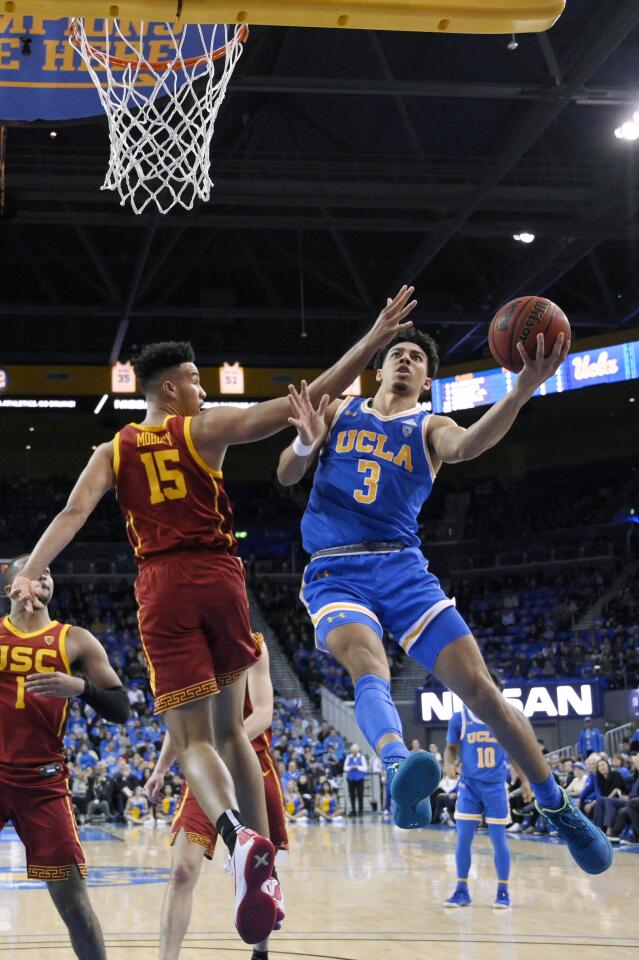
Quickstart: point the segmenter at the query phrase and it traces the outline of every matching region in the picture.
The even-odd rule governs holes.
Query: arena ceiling
[[[612,132],[639,107],[639,3],[635,0],[568,0],[566,13],[548,34],[517,37],[517,49],[508,49],[508,37],[471,37],[255,27],[218,118],[213,146],[214,198],[191,212],[135,216],[100,188],[108,154],[105,120],[57,127],[54,139],[44,124],[7,129],[5,205],[0,224],[0,308],[3,363],[57,361],[100,363],[130,356],[140,344],[163,337],[191,338],[203,363],[228,359],[267,364],[326,363],[336,356],[403,281],[416,284],[420,301],[416,321],[438,337],[446,363],[482,357],[488,318],[499,304],[519,293],[545,293],[562,304],[580,337],[631,325],[639,315],[639,143],[616,140]],[[523,230],[536,234],[528,246],[512,239]]]

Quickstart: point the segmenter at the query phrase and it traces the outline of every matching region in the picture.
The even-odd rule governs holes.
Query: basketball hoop
[[[69,40],[86,65],[98,93],[109,122],[110,152],[108,171],[101,189],[118,191],[123,206],[128,200],[137,215],[153,202],[162,214],[178,205],[191,210],[197,198],[207,202],[213,184],[210,177],[210,147],[215,121],[229,82],[248,35],[248,25],[155,24],[141,23],[136,37],[126,36],[117,20],[105,20],[104,40],[88,39],[83,18],[70,19]],[[169,49],[168,59],[150,58],[155,45],[149,42],[149,34],[161,27],[162,46]]]

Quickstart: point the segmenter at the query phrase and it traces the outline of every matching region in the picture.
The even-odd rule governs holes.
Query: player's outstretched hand
[[[68,698],[80,695],[84,692],[84,679],[56,671],[48,673],[41,673],[31,674],[26,677],[25,688],[27,693],[42,696]]]
[[[164,774],[160,774],[156,768],[155,768],[144,785],[144,792],[151,803],[156,804],[161,801],[164,791]]]
[[[310,398],[306,381],[302,380],[299,394],[293,385],[288,386],[288,399],[291,412],[288,422],[297,429],[301,442],[306,445],[314,445],[324,434],[324,416],[330,400],[328,395],[323,395],[317,408],[314,408]]]
[[[30,579],[22,576],[17,576],[13,582],[10,595],[10,599],[23,604],[24,608],[27,613],[31,613],[37,609],[42,609],[44,605],[39,596],[41,588],[39,581]]]
[[[392,299],[388,297],[386,305],[379,314],[369,334],[372,344],[376,349],[380,349],[387,345],[399,332],[412,326],[412,321],[406,319],[417,305],[417,300],[409,300],[414,292],[414,287],[404,285]]]
[[[570,340],[565,340],[564,332],[560,332],[557,336],[553,349],[548,357],[544,357],[544,334],[538,333],[536,340],[536,354],[534,358],[530,357],[521,342],[517,342],[517,348],[524,363],[524,367],[518,377],[517,386],[532,394],[545,381],[554,374],[566,357],[570,348]]]

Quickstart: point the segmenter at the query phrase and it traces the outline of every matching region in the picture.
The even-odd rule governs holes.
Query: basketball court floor
[[[273,937],[270,958],[277,960],[288,957],[309,960],[458,960],[564,960],[572,954],[582,960],[629,960],[639,955],[639,912],[637,908],[637,853],[629,848],[617,850],[614,867],[602,877],[589,877],[576,869],[562,845],[516,837],[510,840],[513,861],[511,893],[515,906],[510,912],[492,910],[495,884],[489,840],[481,834],[476,837],[471,883],[472,907],[448,911],[441,905],[455,886],[455,831],[436,828],[418,832],[400,831],[375,819],[341,825],[292,825],[290,858],[280,866],[288,914],[283,930]],[[129,828],[84,828],[83,840],[90,868],[91,899],[103,923],[110,960],[149,960],[158,956],[159,913],[168,873],[167,829]],[[73,956],[65,932],[42,885],[25,879],[23,849],[9,827],[0,836],[0,956],[5,960],[57,960]],[[181,956],[186,960],[207,957],[230,960],[251,956],[232,929],[233,879],[223,871],[224,857],[219,849],[212,863],[206,863],[196,892],[191,930]]]

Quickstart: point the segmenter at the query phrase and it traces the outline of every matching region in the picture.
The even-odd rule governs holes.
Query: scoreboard
[[[602,384],[626,381],[639,377],[639,340],[616,345],[573,353],[568,356],[554,375],[538,388],[533,396],[545,396]],[[434,380],[432,388],[433,412],[446,414],[456,411],[491,405],[507,395],[513,387],[518,375],[503,368],[492,368],[486,370],[466,373]]]

